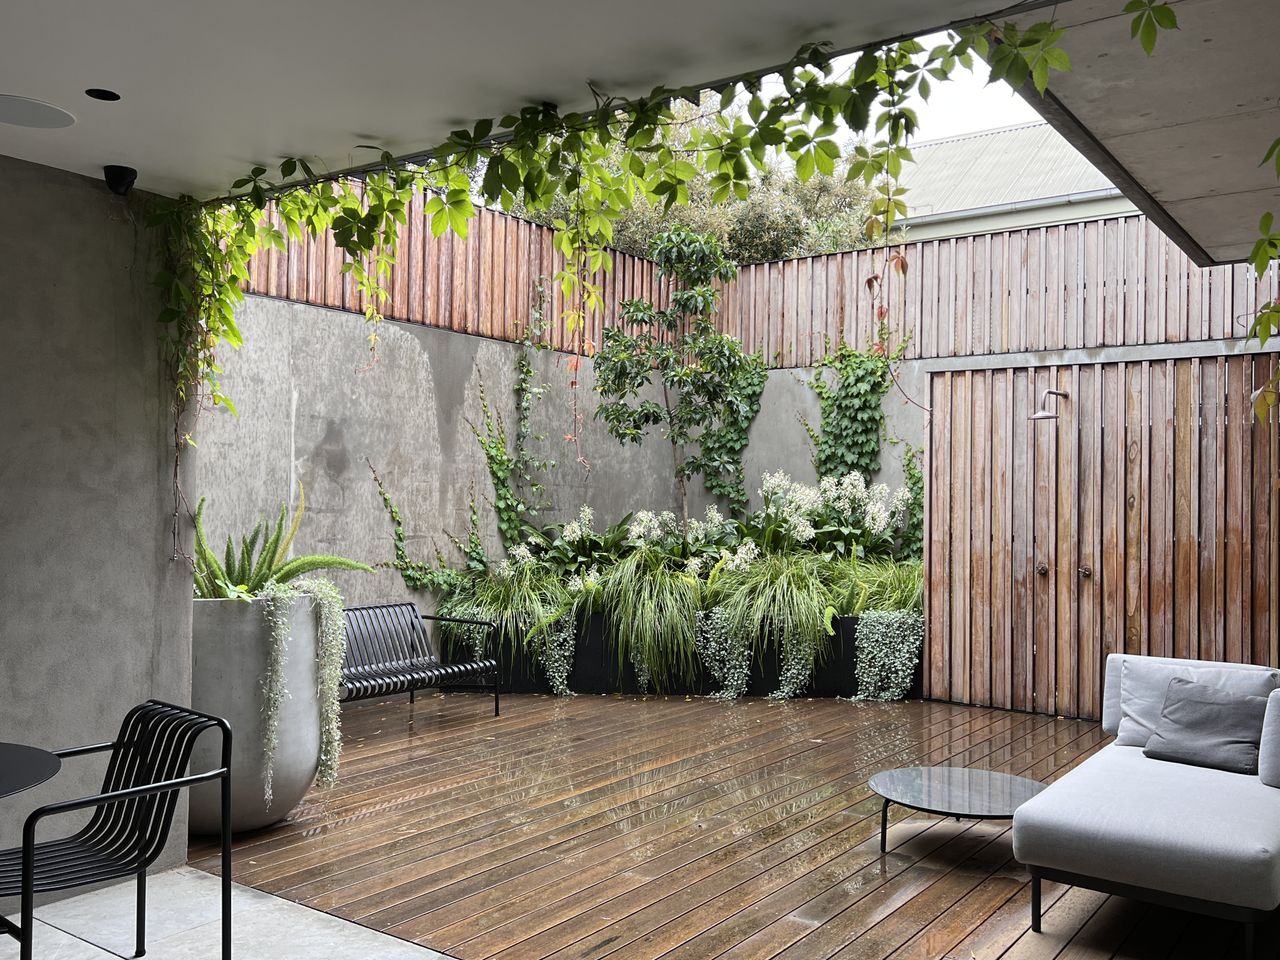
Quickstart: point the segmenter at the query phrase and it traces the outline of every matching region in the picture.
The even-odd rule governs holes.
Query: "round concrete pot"
[[[232,830],[238,832],[261,828],[282,820],[295,808],[316,778],[320,754],[320,710],[316,692],[318,611],[309,597],[297,599],[290,612],[290,634],[283,667],[286,695],[279,707],[276,748],[273,760],[272,803],[265,800],[266,754],[263,681],[267,674],[270,653],[269,626],[262,601],[194,599],[192,634],[192,704],[195,709],[227,719],[233,732],[232,773]],[[217,782],[192,789],[189,827],[193,833],[216,833],[220,830],[219,789]],[[190,769],[200,771],[221,764],[215,737],[201,737]]]

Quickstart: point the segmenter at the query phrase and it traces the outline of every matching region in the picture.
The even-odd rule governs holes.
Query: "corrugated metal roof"
[[[909,217],[924,216],[965,211],[1009,203],[1037,200],[1110,188],[1112,184],[1047,123],[1035,122],[911,145],[915,163],[904,165],[901,181],[908,190]]]

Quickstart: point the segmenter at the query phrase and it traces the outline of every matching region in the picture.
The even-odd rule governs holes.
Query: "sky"
[[[985,63],[975,57],[974,69],[970,71],[960,68],[945,82],[934,84],[929,101],[914,103],[920,123],[914,138],[915,142],[924,142],[967,133],[1041,120],[1036,111],[1003,82],[987,85],[988,70]],[[943,39],[941,35],[936,38],[922,38],[926,48]]]

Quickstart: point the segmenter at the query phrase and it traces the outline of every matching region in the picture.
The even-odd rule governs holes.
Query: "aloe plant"
[[[241,537],[238,549],[232,537],[228,536],[222,558],[218,557],[211,547],[204,528],[203,515],[206,499],[201,497],[195,515],[195,551],[194,594],[200,599],[248,599],[257,596],[268,583],[280,584],[319,570],[355,570],[372,572],[373,568],[361,562],[333,555],[308,555],[288,559],[288,551],[299,529],[306,499],[300,491],[298,506],[287,529],[288,511],[283,504],[273,530],[268,520],[259,522],[247,537]]]

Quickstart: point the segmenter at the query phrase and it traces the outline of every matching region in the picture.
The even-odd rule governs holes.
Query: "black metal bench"
[[[493,686],[495,716],[499,715],[499,680],[496,658],[445,664],[435,657],[425,625],[426,621],[452,625],[485,627],[493,634],[496,626],[490,622],[421,614],[413,602],[401,602],[345,608],[347,646],[343,671],[343,686],[340,697],[343,702],[408,692],[412,703],[416,690],[454,686]]]

